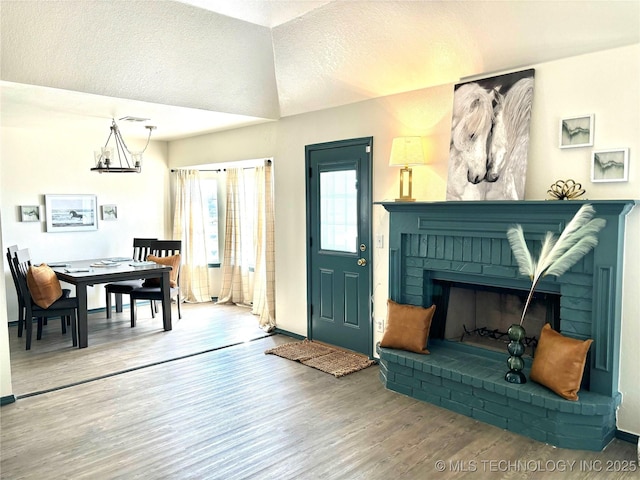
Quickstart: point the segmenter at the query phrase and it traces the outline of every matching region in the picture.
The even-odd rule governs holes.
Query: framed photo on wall
[[[594,138],[594,114],[565,118],[560,121],[560,142],[559,146],[561,149],[566,148],[576,148],[580,147],[593,146]]]
[[[628,174],[629,152],[629,148],[616,148],[618,149],[596,150],[592,151],[591,164],[591,182],[624,182],[628,181]]]
[[[20,206],[21,222],[38,222],[40,219],[39,206]]]
[[[46,194],[45,200],[47,232],[90,231],[97,230],[97,202],[96,195],[70,195]]]
[[[117,220],[117,206],[113,204],[108,204],[110,205],[103,205],[101,206],[102,216],[102,220],[105,221],[113,221]]]

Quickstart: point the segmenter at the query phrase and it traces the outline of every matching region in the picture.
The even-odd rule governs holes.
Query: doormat
[[[318,343],[306,339],[300,342],[293,342],[284,344],[265,351],[265,354],[273,354],[283,358],[295,361],[333,375],[337,378],[362,370],[376,363],[364,355],[346,351],[341,349]]]

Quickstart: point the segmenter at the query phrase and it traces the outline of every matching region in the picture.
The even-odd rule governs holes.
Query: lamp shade
[[[414,137],[397,137],[393,138],[389,164],[391,166],[398,166],[421,165],[426,164],[422,140],[418,135]]]

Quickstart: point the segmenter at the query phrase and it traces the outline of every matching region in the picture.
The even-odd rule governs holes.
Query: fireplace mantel
[[[567,443],[603,448],[615,427],[615,408],[620,397],[618,390],[622,297],[622,280],[626,216],[639,201],[635,200],[573,200],[565,201],[393,202],[379,202],[389,213],[389,298],[400,303],[424,306],[432,305],[436,280],[454,280],[473,284],[529,290],[531,281],[520,274],[506,237],[507,228],[520,223],[531,250],[537,252],[546,232],[560,233],[583,204],[588,203],[595,207],[596,217],[606,219],[606,225],[598,234],[598,245],[567,272],[559,277],[545,277],[537,289],[560,294],[560,330],[564,335],[579,339],[593,338],[589,359],[589,398],[611,399],[610,409],[602,418],[604,435],[597,434],[583,444],[572,438]],[[386,376],[407,372],[405,362],[421,366],[415,359],[401,359],[398,354],[380,349],[383,380],[388,387],[394,389],[398,384]],[[588,413],[595,405],[557,405],[548,398],[537,397],[531,402],[542,401],[551,419],[554,409],[572,408]],[[471,406],[469,411],[477,412],[479,420],[490,414],[477,406]],[[402,362],[398,371],[393,370],[388,359],[397,357]],[[547,432],[536,437],[554,443],[554,434]],[[437,404],[454,405],[450,398],[443,397]],[[469,362],[476,361],[483,353],[473,351]],[[446,357],[446,341],[436,349]],[[489,381],[483,388],[504,388]],[[530,428],[518,420],[516,430]],[[512,395],[523,396],[525,392],[510,391]],[[526,395],[532,395],[531,386],[527,386]],[[457,366],[465,361],[457,355]],[[417,391],[417,398],[425,393]],[[437,361],[435,357],[424,362]]]

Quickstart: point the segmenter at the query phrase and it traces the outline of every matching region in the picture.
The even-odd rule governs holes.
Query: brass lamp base
[[[397,202],[413,202],[416,200],[412,196],[412,169],[407,166],[400,169],[400,183],[399,198],[394,199]],[[408,191],[405,195],[404,190],[404,185],[405,175],[407,178]]]

